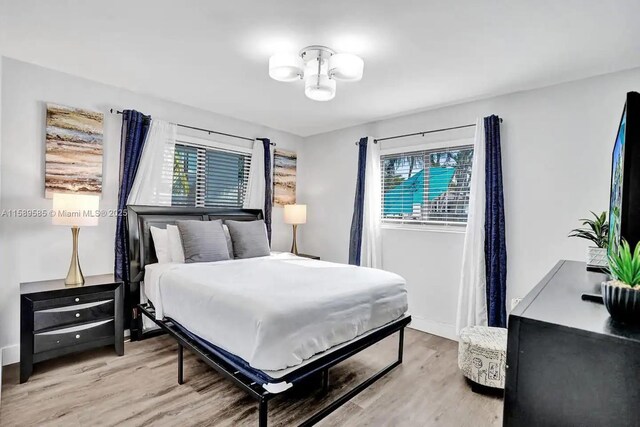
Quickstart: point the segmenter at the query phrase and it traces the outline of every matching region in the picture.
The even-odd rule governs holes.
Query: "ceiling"
[[[640,1],[634,0],[518,0],[459,0],[451,2],[436,0],[376,0],[307,2],[298,0],[259,1],[91,0],[79,1],[61,0],[0,0],[0,54],[131,90],[306,136],[413,111],[562,82],[640,66]],[[268,78],[268,57],[280,49],[295,51],[310,44],[324,44],[336,50],[360,55],[366,61],[363,80],[355,83],[339,82],[335,100],[324,103],[311,101],[304,96],[303,82],[281,83]]]

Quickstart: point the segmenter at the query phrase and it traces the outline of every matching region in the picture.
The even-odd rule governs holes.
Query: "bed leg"
[[[404,336],[405,328],[401,328],[399,332],[399,339],[398,358],[398,362],[402,364],[403,358],[404,340]]]
[[[182,385],[184,383],[183,368],[183,345],[179,343],[178,344],[178,384]]]
[[[328,368],[322,371],[322,389],[324,393],[328,392],[329,386],[329,370]]]
[[[135,330],[130,331],[133,341],[139,341],[143,339],[144,328],[143,323],[143,316],[140,312],[140,309],[136,308],[136,312],[135,317],[132,321]]]
[[[261,427],[267,427],[268,419],[268,400],[264,398],[263,398],[259,400],[259,419],[258,426]]]

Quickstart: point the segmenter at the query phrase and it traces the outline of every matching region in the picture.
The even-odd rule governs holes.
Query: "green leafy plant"
[[[591,213],[594,217],[594,219],[579,219],[585,227],[574,229],[570,232],[569,237],[577,237],[592,241],[598,248],[608,248],[609,226],[607,219],[606,212],[603,212],[599,215],[591,211]]]
[[[614,279],[632,287],[640,287],[640,244],[637,244],[632,255],[630,246],[627,241],[623,240],[620,246],[617,254],[610,254],[608,258],[610,273]]]

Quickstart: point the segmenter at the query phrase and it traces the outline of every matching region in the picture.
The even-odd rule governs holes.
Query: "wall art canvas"
[[[278,206],[282,206],[296,203],[296,170],[297,158],[295,152],[280,150],[276,149],[274,153],[274,192],[274,205]]]
[[[45,186],[45,196],[51,199],[53,192],[92,194],[101,194],[102,189],[103,135],[103,114],[97,112],[54,104],[47,102],[46,125]]]

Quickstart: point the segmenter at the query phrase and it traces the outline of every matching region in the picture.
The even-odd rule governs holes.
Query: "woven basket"
[[[587,267],[608,267],[607,250],[606,248],[592,247],[592,246],[587,248]]]

